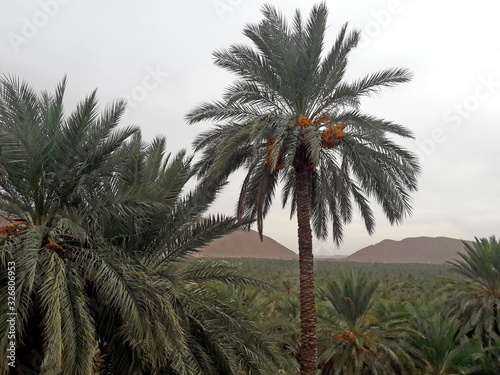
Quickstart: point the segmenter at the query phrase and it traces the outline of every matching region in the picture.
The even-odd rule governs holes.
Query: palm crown
[[[327,312],[326,316],[319,315],[324,322],[321,332],[322,350],[321,356],[322,367],[321,374],[360,374],[364,375],[381,374],[401,374],[406,366],[410,367],[412,350],[407,342],[413,337],[415,332],[410,329],[404,313],[398,312],[390,303],[383,301],[375,304],[375,293],[378,286],[378,281],[369,281],[367,274],[351,272],[342,275],[338,281],[333,280],[320,291],[330,308],[322,311]]]
[[[311,190],[311,211],[315,233],[321,239],[328,235],[327,221],[332,218],[334,239],[340,243],[343,233],[342,226],[352,218],[352,199],[357,203],[369,233],[374,231],[374,216],[368,204],[368,197],[375,197],[381,204],[391,223],[399,223],[410,210],[408,191],[416,190],[416,179],[419,169],[415,157],[391,141],[391,135],[411,137],[410,132],[401,126],[363,113],[359,110],[360,98],[375,93],[382,87],[409,81],[411,74],[405,69],[391,69],[378,72],[351,83],[346,83],[343,79],[349,54],[361,37],[358,31],[347,33],[347,25],[343,26],[333,47],[324,55],[323,41],[327,12],[325,5],[321,4],[313,9],[309,20],[304,24],[299,11],[295,15],[292,26],[288,26],[282,16],[273,8],[267,5],[263,10],[265,18],[259,25],[247,25],[243,33],[255,44],[256,50],[244,45],[233,45],[228,49],[215,52],[215,64],[238,75],[240,79],[227,88],[223,100],[200,105],[186,116],[190,123],[211,119],[221,124],[199,136],[194,143],[197,151],[204,151],[201,163],[205,167],[202,171],[216,172],[225,176],[244,165],[248,171],[240,199],[239,210],[240,217],[250,213],[260,222],[268,209],[279,181],[283,181],[283,204],[291,201],[293,213],[295,209],[295,170],[301,165],[309,169],[309,182]]]

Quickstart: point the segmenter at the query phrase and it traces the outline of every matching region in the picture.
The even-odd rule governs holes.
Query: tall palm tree
[[[394,142],[392,136],[411,137],[411,133],[400,125],[360,112],[360,98],[377,93],[382,88],[409,81],[412,75],[405,69],[390,69],[381,71],[350,83],[343,81],[349,53],[358,43],[361,34],[357,31],[347,33],[347,25],[343,26],[333,46],[325,52],[323,43],[327,17],[327,6],[323,3],[313,7],[308,20],[304,22],[300,12],[296,11],[291,26],[273,6],[263,6],[264,19],[258,24],[246,25],[243,33],[254,43],[255,48],[239,44],[214,53],[216,65],[237,75],[239,79],[228,87],[222,100],[199,105],[187,115],[187,122],[216,121],[216,127],[199,135],[194,143],[195,151],[201,152],[200,175],[222,180],[241,167],[248,170],[240,191],[237,214],[239,220],[256,219],[259,233],[262,237],[263,221],[272,203],[277,186],[281,181],[283,206],[290,202],[292,215],[297,213],[300,279],[301,325],[301,374],[314,374],[317,370],[317,350],[312,241],[312,231],[321,239],[328,237],[330,222],[335,243],[342,242],[344,225],[352,221],[353,203],[359,208],[368,232],[373,234],[375,222],[369,203],[370,197],[379,202],[391,223],[400,223],[411,210],[409,193],[417,189],[416,180],[419,170],[416,158]]]
[[[351,272],[343,275],[339,281],[332,281],[322,290],[322,294],[330,306],[330,311],[322,309],[323,313],[329,313],[320,316],[322,321],[320,333],[321,363],[321,374],[328,375],[348,375],[401,374],[406,373],[412,366],[412,349],[408,342],[414,335],[403,312],[396,310],[387,302],[380,302],[375,305],[375,293],[378,285],[378,281],[369,281],[366,274]]]

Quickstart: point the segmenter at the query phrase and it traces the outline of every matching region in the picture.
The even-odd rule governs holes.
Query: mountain
[[[456,252],[464,252],[464,246],[461,240],[444,237],[430,238],[432,237],[419,237],[415,238],[407,238],[400,241],[388,240],[384,240],[376,244],[364,248],[356,252],[345,259],[347,261],[370,262],[399,263],[431,263],[438,264],[460,258]]]
[[[199,253],[194,255],[200,257],[212,257],[261,258],[284,259],[297,259],[298,255],[269,237],[264,236],[262,242],[257,232],[252,230],[248,231],[239,230],[213,241],[207,246],[201,249]]]

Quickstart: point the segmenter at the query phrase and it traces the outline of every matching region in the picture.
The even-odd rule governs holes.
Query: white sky
[[[362,30],[364,36],[359,49],[351,57],[348,78],[353,79],[378,70],[393,67],[411,68],[415,76],[413,81],[364,101],[363,111],[406,125],[415,133],[417,140],[403,143],[408,148],[420,154],[423,169],[418,192],[413,199],[414,213],[401,226],[391,227],[381,212],[377,209],[377,229],[373,236],[368,236],[359,220],[346,227],[344,244],[338,249],[330,241],[314,244],[317,254],[348,254],[386,238],[395,239],[422,236],[443,236],[466,239],[500,234],[500,152],[500,28],[498,2],[494,0],[458,1],[446,0],[338,0],[327,1],[330,11],[327,47],[331,45],[343,23]],[[46,0],[34,1],[0,0],[0,74],[12,74],[23,78],[38,90],[51,90],[67,74],[67,112],[73,111],[77,102],[96,88],[102,106],[124,96],[129,97],[129,111],[122,124],[139,124],[147,140],[161,133],[166,135],[170,152],[189,147],[195,135],[211,126],[206,123],[189,126],[184,123],[184,115],[199,103],[220,98],[225,88],[235,77],[213,65],[211,52],[237,42],[248,43],[242,34],[243,25],[261,20],[260,8],[264,2],[245,0],[222,0],[218,1]],[[279,197],[265,224],[264,233],[296,251],[296,221],[289,219],[288,210],[282,212]],[[240,180],[236,175],[214,206],[214,211],[231,214],[236,203]],[[272,2],[289,17],[298,6],[306,17],[315,1],[278,1]]]

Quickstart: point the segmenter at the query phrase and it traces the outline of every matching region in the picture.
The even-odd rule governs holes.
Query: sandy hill
[[[214,241],[204,248],[202,248],[197,256],[208,257],[227,257],[250,258],[262,258],[285,259],[294,259],[298,258],[297,254],[265,235],[262,243],[256,231],[251,230],[249,231],[237,231]]]
[[[432,237],[419,237],[415,238],[407,238],[400,241],[389,240],[385,240],[379,243],[364,248],[344,259],[348,261],[371,262],[402,263],[431,263],[438,264],[458,259],[457,252],[464,252],[464,247],[461,240],[444,237],[430,238]]]

